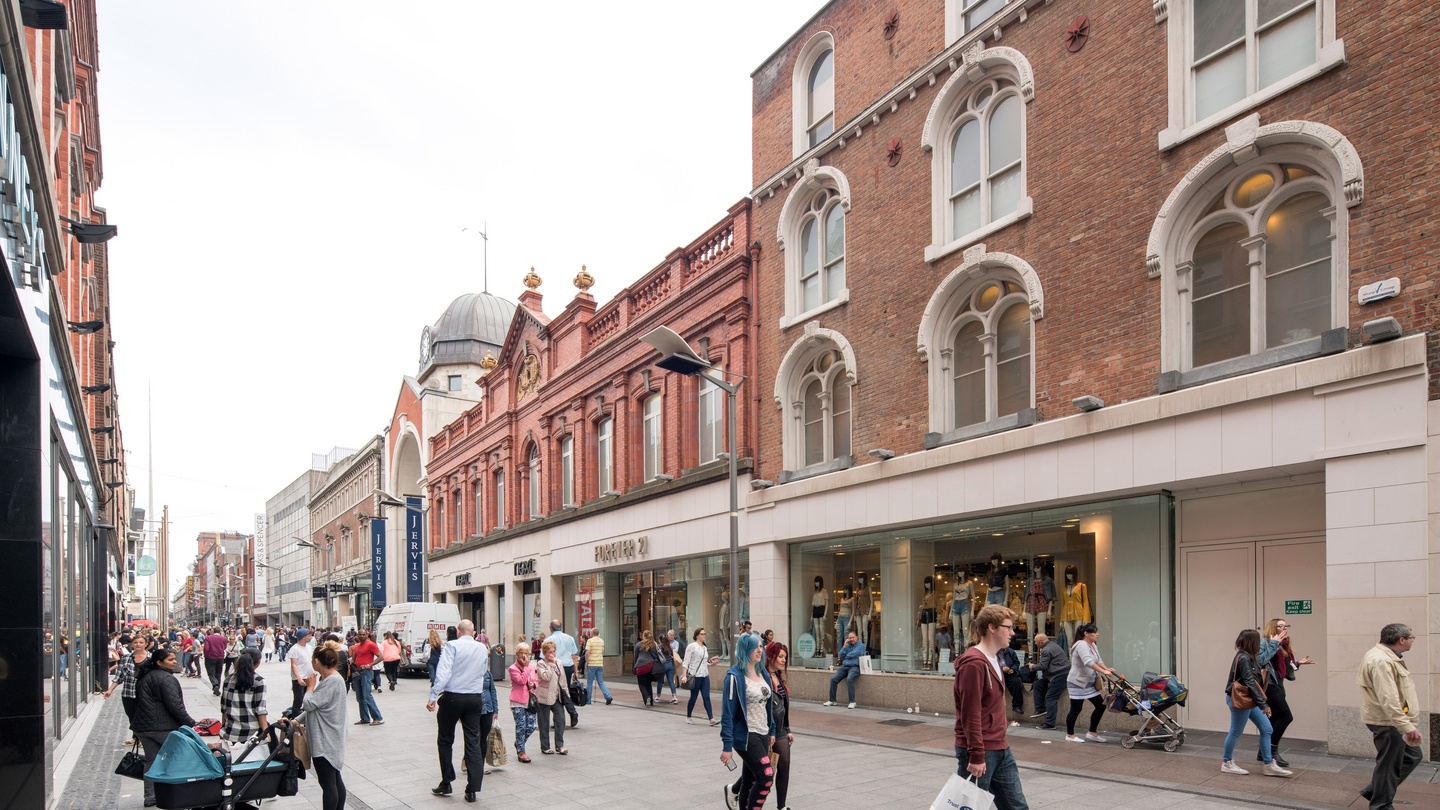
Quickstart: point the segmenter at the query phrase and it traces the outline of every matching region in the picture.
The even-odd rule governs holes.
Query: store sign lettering
[[[621,540],[608,543],[599,544],[595,546],[595,563],[609,563],[618,561],[638,559],[648,555],[648,537],[642,536],[637,538]]]
[[[536,571],[536,559],[530,559],[523,561],[514,563],[514,576],[518,577],[535,575]]]

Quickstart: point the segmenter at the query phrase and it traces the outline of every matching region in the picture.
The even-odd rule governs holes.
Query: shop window
[[[562,508],[576,504],[574,489],[574,468],[573,437],[567,435],[561,442],[561,462]]]
[[[836,127],[835,106],[835,61],[834,40],[828,32],[820,32],[813,36],[800,53],[796,61],[792,84],[794,133],[793,142],[793,154],[797,156],[817,145],[834,133]]]
[[[1054,510],[1036,511],[795,544],[790,552],[792,666],[830,667],[847,633],[853,631],[866,646],[876,670],[953,675],[953,660],[970,645],[969,621],[987,603],[1005,604],[1017,614],[1014,646],[1023,661],[1035,655],[1038,631],[1068,649],[1080,624],[1093,621],[1099,627],[1102,658],[1123,672],[1173,671],[1172,630],[1170,504],[1165,496],[1148,496]]]
[[[643,406],[643,473],[645,481],[650,481],[663,472],[663,399],[658,393],[645,399]]]
[[[597,431],[597,487],[600,495],[615,491],[613,470],[614,472],[614,424],[613,419],[607,418],[600,421]]]

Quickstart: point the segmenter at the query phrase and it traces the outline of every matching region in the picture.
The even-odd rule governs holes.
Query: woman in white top
[[[343,810],[348,795],[341,775],[345,757],[347,706],[345,680],[336,670],[340,663],[339,652],[327,646],[322,646],[314,652],[312,661],[315,672],[306,680],[306,691],[302,705],[304,711],[303,724],[306,729],[315,772],[322,791],[322,810]]]
[[[1071,666],[1067,684],[1070,701],[1070,707],[1066,722],[1066,742],[1083,743],[1087,741],[1104,743],[1106,739],[1098,733],[1098,726],[1106,707],[1097,686],[1098,672],[1114,677],[1117,673],[1101,660],[1096,643],[1098,639],[1098,630],[1094,624],[1087,623],[1077,629],[1077,639],[1071,649]],[[1087,699],[1094,707],[1090,720],[1089,729],[1083,740],[1075,735],[1075,724]]]
[[[702,697],[710,726],[718,725],[720,721],[714,718],[711,704],[709,672],[708,667],[718,662],[720,658],[709,656],[705,640],[706,632],[704,628],[698,628],[694,633],[692,643],[687,646],[682,665],[681,682],[689,684],[691,692],[687,707],[687,724],[693,724],[692,714],[698,697]]]
[[[270,662],[276,650],[276,637],[273,628],[267,628],[264,635],[263,652],[266,662]]]

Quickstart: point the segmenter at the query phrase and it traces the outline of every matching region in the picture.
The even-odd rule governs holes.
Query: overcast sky
[[[121,233],[109,244],[118,401],[137,504],[172,509],[171,581],[185,574],[200,530],[250,531],[265,502],[309,467],[310,453],[360,445],[387,425],[403,375],[416,373],[420,332],[459,294],[482,290],[482,240],[472,232],[488,222],[490,292],[515,300],[530,265],[544,278],[545,310],[555,315],[576,292],[570,280],[584,263],[598,281],[592,292],[602,302],[717,221],[750,190],[750,73],[823,5],[822,0],[736,0],[723,4],[692,2],[293,2],[274,4],[108,0],[99,4],[99,109],[104,175],[98,198]],[[153,417],[153,494],[147,422],[147,397]]]

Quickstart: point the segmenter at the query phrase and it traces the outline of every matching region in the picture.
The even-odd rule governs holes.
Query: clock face
[[[422,365],[429,360],[431,353],[432,336],[429,326],[422,328],[420,351],[420,362]]]

